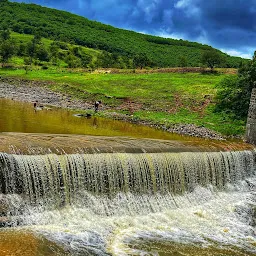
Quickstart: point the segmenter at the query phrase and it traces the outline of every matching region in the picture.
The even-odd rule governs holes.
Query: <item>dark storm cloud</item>
[[[189,40],[202,42],[224,50],[234,55],[242,55],[244,56],[251,55],[256,46],[256,0],[157,0],[61,0],[36,0],[24,2],[31,2],[54,8],[66,10],[104,23],[110,24],[114,26],[167,37],[181,38]]]

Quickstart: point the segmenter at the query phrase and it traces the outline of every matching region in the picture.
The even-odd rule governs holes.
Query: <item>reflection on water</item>
[[[129,136],[139,138],[151,138],[173,140],[184,140],[185,137],[176,134],[172,134],[140,125],[135,125],[130,123],[96,117],[92,116],[91,118],[81,117],[74,116],[74,112],[61,109],[34,109],[33,104],[31,104],[4,99],[0,99],[0,132],[12,132],[35,133],[67,134],[97,135],[112,136]]]

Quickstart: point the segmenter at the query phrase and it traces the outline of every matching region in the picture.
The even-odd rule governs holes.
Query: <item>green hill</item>
[[[238,67],[240,63],[243,59],[238,57],[231,57],[207,45],[203,45],[198,43],[181,40],[168,39],[159,37],[142,34],[131,31],[120,29],[84,18],[70,13],[53,9],[43,7],[34,4],[16,3],[5,1],[0,1],[0,27],[8,26],[11,30],[17,33],[31,35],[40,33],[43,38],[65,42],[108,52],[114,54],[117,60],[119,55],[127,63],[135,58],[135,56],[142,54],[149,59],[149,66],[166,67],[175,67],[181,65],[181,60],[185,60],[186,66],[199,66],[201,61],[201,56],[204,51],[209,50],[213,50],[217,51],[227,58],[226,67]]]
[[[82,46],[75,45],[67,43],[60,42],[56,42],[50,39],[45,38],[41,38],[41,42],[44,46],[48,52],[50,52],[51,46],[56,43],[60,44],[59,45],[58,48],[58,52],[59,58],[58,65],[62,67],[68,67],[68,65],[65,61],[65,59],[68,55],[69,53],[74,51],[74,49],[77,49],[85,55],[90,57],[91,64],[92,63],[96,63],[99,56],[101,56],[102,52],[102,51],[95,49]],[[32,41],[34,36],[32,35],[25,34],[21,34],[14,32],[12,32],[10,36],[11,38],[15,43],[16,47],[18,50],[17,56],[13,57],[12,58],[9,62],[18,66],[23,66],[24,64],[24,58],[26,58],[26,49],[24,49],[28,43]],[[42,66],[44,64],[49,65],[48,61],[41,61]],[[23,47],[23,53],[21,52],[22,50],[22,45]]]

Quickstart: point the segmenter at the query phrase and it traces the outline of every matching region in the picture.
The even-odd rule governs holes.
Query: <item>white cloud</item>
[[[252,49],[248,49],[244,51],[241,51],[233,49],[222,49],[220,50],[226,53],[231,56],[235,56],[240,57],[247,59],[252,59],[253,54],[253,50]]]
[[[137,6],[145,15],[145,19],[147,23],[151,23],[154,18],[157,14],[159,10],[159,5],[161,0],[155,0],[151,1],[147,0],[139,0],[137,4]]]
[[[179,9],[183,9],[184,8],[189,7],[191,1],[189,0],[180,0],[175,4],[175,8]]]
[[[209,40],[208,41],[208,36],[206,31],[202,28],[201,29],[200,35],[197,37],[196,41],[203,44],[207,44],[209,45],[211,44]]]
[[[170,38],[179,40],[180,39],[184,39],[184,35],[183,34],[173,33],[169,33],[165,30],[163,29],[159,31],[154,33],[154,35],[165,38]]]
[[[201,12],[200,8],[197,5],[197,1],[195,0],[180,0],[173,6],[177,9],[182,9],[185,13],[187,17],[192,17],[200,16]]]

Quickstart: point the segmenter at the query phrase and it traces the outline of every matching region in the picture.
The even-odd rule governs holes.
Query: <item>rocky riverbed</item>
[[[30,103],[36,102],[40,105],[48,105],[57,107],[75,109],[79,109],[86,110],[92,108],[92,104],[84,102],[80,100],[74,100],[68,95],[51,91],[52,90],[48,89],[49,82],[45,82],[31,81],[15,79],[0,79],[0,97],[7,98],[19,101],[32,102]]]
[[[50,82],[29,81],[20,79],[4,78],[0,78],[0,98],[7,98],[19,101],[32,102],[30,103],[36,102],[40,105],[46,106],[45,105],[58,107],[70,109],[89,110],[94,110],[93,102],[85,102],[81,100],[73,99],[70,95],[66,95],[62,93],[56,92],[51,91],[48,87]],[[145,125],[164,130],[169,132],[187,135],[204,138],[223,140],[224,138],[219,134],[202,126],[197,126],[193,124],[165,125],[153,123],[152,122],[134,119],[132,115],[126,115],[118,113],[113,111],[109,112],[104,111],[111,109],[106,105],[101,107],[101,113],[105,116],[111,118]]]

